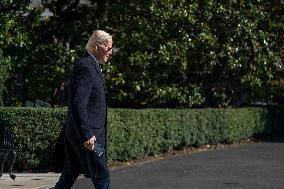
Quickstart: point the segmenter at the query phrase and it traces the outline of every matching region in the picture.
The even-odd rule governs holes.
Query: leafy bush
[[[8,60],[4,58],[1,51],[0,52],[0,106],[3,106],[3,93],[5,88],[5,84],[4,86],[6,79],[7,81],[8,75]]]
[[[198,1],[175,0],[171,1],[166,0],[156,1],[129,1],[121,0],[111,4],[109,13],[115,34],[115,44],[121,49],[113,58],[114,65],[110,65],[108,78],[110,85],[110,90],[113,94],[110,101],[117,107],[174,107],[219,106],[239,105],[254,100],[270,101],[270,82],[281,65],[280,58],[280,51],[283,47],[282,37],[280,33],[284,32],[282,11],[284,12],[281,0],[269,1],[237,1],[233,0],[223,1],[218,0]]]
[[[92,30],[97,29],[103,29],[109,31],[114,37],[114,45],[118,50],[110,61],[109,65],[104,68],[109,91],[111,95],[109,100],[112,107],[142,108],[147,107],[194,107],[207,106],[211,107],[237,105],[256,100],[271,102],[276,89],[271,90],[271,80],[276,76],[280,66],[280,53],[283,48],[283,39],[284,23],[283,16],[284,8],[282,0],[276,0],[268,1],[264,0],[244,1],[229,0],[225,1],[216,0],[200,1],[174,0],[147,1],[129,0],[119,0],[110,2],[101,0],[83,4],[79,0],[65,1],[42,0],[43,8],[32,8],[28,6],[31,1],[2,0],[0,15],[0,46],[4,53],[5,57],[10,56],[12,60],[11,69],[11,79],[8,83],[9,96],[6,97],[10,105],[22,105],[25,100],[41,100],[54,104],[58,104],[56,93],[60,85],[67,77],[69,71],[78,55],[82,56],[82,50]],[[40,16],[42,12],[47,6],[56,16],[45,19]],[[22,16],[25,12],[29,16]]]
[[[146,155],[150,155],[157,154],[171,150],[175,148],[182,148],[188,146],[199,146],[204,144],[233,143],[255,136],[276,137],[284,137],[284,107],[255,107],[253,108],[227,109],[145,109],[141,110],[133,109],[110,109],[108,119],[108,155],[111,160],[124,160],[140,158]],[[17,168],[22,170],[35,169],[47,169],[52,158],[55,144],[65,120],[66,113],[66,109],[32,108],[0,108],[0,115],[9,121],[14,126],[14,131],[18,139],[17,160]]]
[[[63,126],[65,118],[66,111],[63,109],[34,108],[33,108],[0,108],[0,115],[10,122],[10,124],[14,126],[13,129],[15,134],[16,134],[18,146],[17,151],[17,167],[24,170],[33,169],[40,169],[47,168],[51,160],[54,147],[55,144],[60,131]]]

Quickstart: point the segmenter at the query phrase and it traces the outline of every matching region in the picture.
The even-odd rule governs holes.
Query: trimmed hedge
[[[148,109],[144,110],[120,109],[111,109],[109,117],[110,124],[109,135],[109,154],[111,159],[122,160],[136,158],[146,155],[156,154],[176,148],[180,148],[188,146],[199,146],[205,144],[230,143],[237,142],[254,136],[277,137],[283,136],[284,132],[284,107],[267,107],[265,108],[251,108],[229,109]]]
[[[16,135],[18,144],[17,155],[16,167],[23,170],[34,169],[44,169],[49,166],[56,141],[59,134],[64,123],[66,111],[65,109],[59,109],[37,108],[0,108],[0,115],[10,122],[11,125],[14,125],[13,130]]]
[[[109,127],[108,132],[108,153],[111,160],[124,160],[133,159],[168,151],[174,148],[180,148],[188,146],[197,146],[205,144],[230,143],[237,142],[241,140],[256,136],[275,137],[284,137],[284,107],[276,106],[272,107],[258,107],[231,109],[147,109],[140,110],[134,109],[110,109],[108,116]],[[16,135],[18,140],[17,161],[16,165],[18,169],[24,170],[33,169],[48,169],[56,141],[62,127],[65,121],[66,109],[30,108],[0,108],[0,115],[7,119],[11,124],[15,126],[13,130]]]

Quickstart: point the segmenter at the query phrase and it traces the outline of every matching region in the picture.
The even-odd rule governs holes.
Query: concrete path
[[[161,160],[150,161],[130,166],[112,169],[111,174],[111,189],[284,189],[284,143],[255,143],[248,144],[216,150],[192,153],[185,155],[181,155],[175,156]],[[0,189],[48,189],[52,188],[58,179],[59,174],[47,173],[49,174],[18,174],[15,181],[11,180],[6,173],[0,179]],[[79,178],[76,182],[72,189],[94,189],[90,179],[83,178]]]
[[[14,180],[11,179],[8,174],[3,174],[1,178],[0,179],[0,189],[47,189],[52,188],[57,181],[60,175],[61,174],[49,173],[15,173],[16,175],[16,179]]]

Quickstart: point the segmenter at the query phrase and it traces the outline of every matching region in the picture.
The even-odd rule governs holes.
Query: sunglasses
[[[112,51],[113,47],[107,47],[104,45],[96,44],[99,46],[104,48],[105,50],[105,52],[109,52]]]

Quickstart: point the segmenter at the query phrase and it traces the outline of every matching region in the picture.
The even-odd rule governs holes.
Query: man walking
[[[68,112],[65,133],[65,140],[66,158],[63,171],[54,189],[70,189],[76,180],[80,173],[84,173],[86,177],[90,177],[96,189],[108,189],[110,183],[109,176],[109,171],[107,165],[107,154],[106,150],[107,140],[107,110],[106,89],[104,77],[101,69],[100,64],[106,64],[112,52],[112,36],[104,31],[100,30],[96,30],[89,39],[86,46],[86,54],[77,61],[70,77],[68,88]]]

